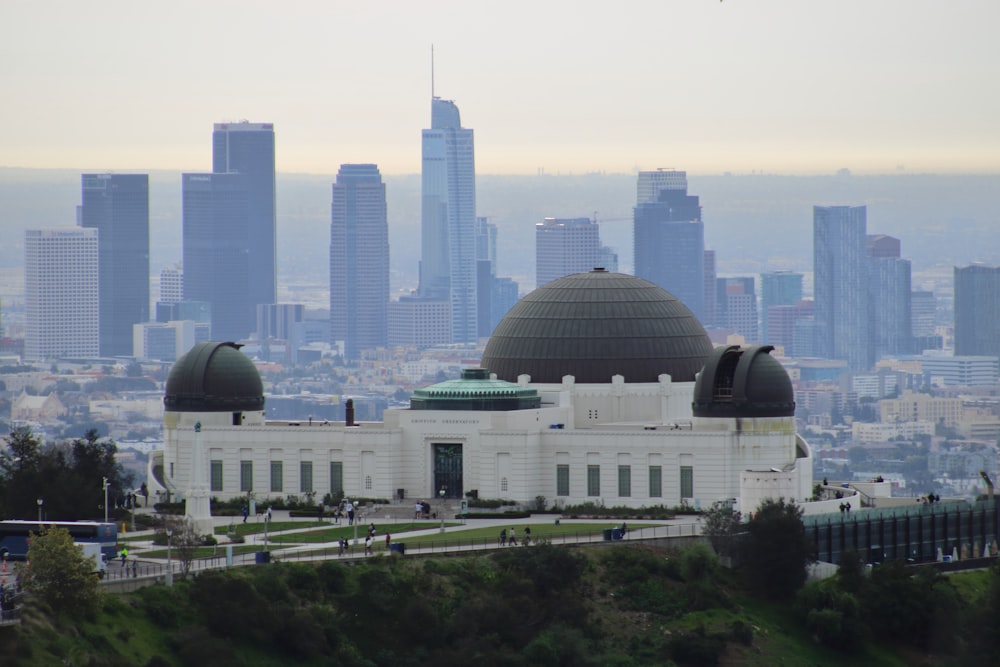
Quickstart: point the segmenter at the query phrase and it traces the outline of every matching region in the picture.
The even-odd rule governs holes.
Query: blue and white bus
[[[66,528],[77,544],[99,544],[102,556],[106,560],[115,558],[117,547],[117,527],[115,523],[84,521],[52,521],[4,520],[0,523],[0,557],[13,561],[22,561],[27,558],[29,533],[38,533],[52,527]]]

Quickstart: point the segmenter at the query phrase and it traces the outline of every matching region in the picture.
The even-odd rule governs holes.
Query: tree
[[[82,551],[65,528],[56,527],[32,535],[27,556],[30,565],[22,568],[19,576],[25,589],[45,603],[56,613],[75,618],[90,618],[97,612],[99,599],[98,582],[95,573],[96,565],[91,558],[85,558]]]
[[[786,503],[783,498],[778,500],[768,499],[763,502],[747,527],[748,534],[744,544],[744,563],[752,584],[768,597],[783,599],[791,597],[806,582],[807,568],[814,560],[812,547],[806,536],[802,520],[802,509],[793,502]]]
[[[741,527],[737,516],[730,504],[716,501],[711,508],[703,513],[702,533],[709,541],[715,552],[721,557],[727,557],[732,555],[735,547],[734,542],[734,536],[739,532]]]

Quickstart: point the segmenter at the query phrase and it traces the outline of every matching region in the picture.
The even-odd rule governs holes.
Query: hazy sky
[[[436,49],[436,94],[457,101],[465,126],[475,128],[477,171],[482,173],[589,172],[676,167],[699,173],[766,171],[788,173],[830,172],[845,166],[857,172],[926,171],[1000,172],[1000,3],[996,0],[713,0],[475,2],[323,0],[284,2],[196,0],[143,1],[1,0],[0,5],[0,165],[122,171],[158,169],[210,170],[212,123],[243,119],[276,124],[278,171],[333,173],[344,162],[376,162],[385,173],[418,173],[420,166],[420,129],[430,126],[430,44]]]

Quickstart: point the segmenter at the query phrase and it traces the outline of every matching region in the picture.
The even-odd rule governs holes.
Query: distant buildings
[[[868,286],[869,307],[871,315],[870,322],[874,359],[913,353],[913,337],[911,319],[911,262],[900,258],[900,240],[893,237],[884,235],[874,235],[867,238],[868,267],[869,271]]]
[[[790,328],[781,332],[783,340],[779,343],[775,343],[773,333],[769,327],[770,317],[769,308],[783,306],[796,306],[803,298],[803,274],[787,271],[776,271],[760,273],[761,284],[760,341],[764,344],[778,344],[787,346],[790,341]]]
[[[814,249],[814,272],[816,353],[821,357],[846,360],[851,369],[862,370],[870,368],[874,364],[873,351],[870,342],[870,325],[868,304],[866,250],[867,231],[866,207],[832,206],[814,206],[813,215]]]
[[[100,338],[100,355],[106,357],[132,355],[132,325],[150,320],[149,205],[148,174],[83,174],[81,178],[82,186],[82,203],[80,209],[80,226],[98,230]]]
[[[536,285],[540,286],[559,278],[576,273],[587,272],[600,265],[601,249],[599,227],[598,223],[588,218],[558,218],[550,217],[535,226]]]
[[[332,344],[343,340],[345,359],[359,360],[361,350],[386,346],[388,327],[387,313],[389,298],[389,244],[385,187],[377,166],[372,164],[343,164],[332,187],[330,250],[330,337]]]
[[[248,278],[247,288],[249,301],[252,305],[276,303],[276,207],[275,184],[275,137],[272,123],[251,123],[243,121],[237,123],[216,123],[213,132],[213,173],[242,173],[246,180],[248,210],[247,217],[248,240],[247,247],[249,262],[253,269]]]
[[[183,294],[185,299],[208,302],[211,306],[212,336],[222,340],[240,340],[249,336],[254,328],[256,305],[276,303],[274,159],[274,135],[272,123],[217,123],[213,135],[213,172],[182,174],[183,220]]]
[[[25,293],[26,327],[24,356],[26,360],[37,361],[60,357],[94,358],[100,355],[99,322],[99,231],[94,228],[68,227],[25,231]]]
[[[478,336],[476,224],[474,149],[473,129],[462,128],[458,108],[453,101],[432,97],[432,127],[422,131],[422,246],[419,285],[417,295],[421,300],[449,302],[451,311],[450,340],[443,342],[474,343]]]
[[[635,275],[654,283],[677,297],[700,319],[705,316],[704,253],[704,234],[699,197],[687,195],[685,172],[659,171],[655,172],[640,172],[639,177],[637,205],[634,210],[634,247]]]
[[[954,267],[954,297],[955,339],[954,346],[956,355],[989,356],[1000,357],[1000,267],[989,267],[977,264],[962,268]]]
[[[183,271],[182,264],[176,262],[176,264],[162,268],[160,273],[159,294],[159,301],[166,303],[177,303],[183,300]]]
[[[489,337],[497,323],[516,302],[518,298],[518,284],[508,277],[500,277],[496,276],[497,258],[497,228],[495,224],[490,223],[486,217],[477,217],[476,226],[477,270],[477,330],[479,338]]]
[[[758,326],[757,297],[755,290],[755,281],[753,277],[717,278],[715,327],[731,330],[741,336],[749,343],[755,343],[759,341]]]

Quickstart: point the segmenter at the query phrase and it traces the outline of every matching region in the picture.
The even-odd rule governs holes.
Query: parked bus
[[[104,561],[115,558],[117,553],[117,525],[112,523],[85,521],[45,521],[41,522],[24,520],[0,520],[0,557],[15,561],[23,561],[27,558],[29,534],[54,527],[66,528],[77,544],[97,544]],[[85,547],[85,553],[90,553],[89,549]]]

